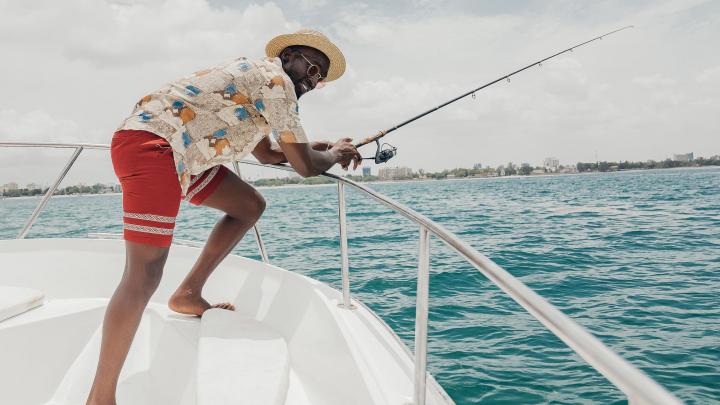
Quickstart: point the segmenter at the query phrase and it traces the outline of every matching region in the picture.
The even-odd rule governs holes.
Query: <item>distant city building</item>
[[[482,164],[480,163],[476,163],[473,165],[473,169],[477,170],[481,170],[482,168]]]
[[[552,157],[548,157],[544,159],[543,164],[545,171],[550,172],[557,172],[559,168],[559,160],[556,158]]]
[[[41,185],[34,183],[30,183],[26,185],[26,189],[30,190],[41,189],[42,187]]]
[[[371,167],[363,167],[362,169],[362,173],[363,177],[370,176],[371,174]]]
[[[544,174],[547,172],[543,169],[538,168],[534,169],[531,172],[532,175],[539,175]]]
[[[690,162],[694,160],[694,157],[693,152],[689,152],[691,153],[677,154],[673,155],[673,160],[675,161],[686,162]]]
[[[14,190],[18,190],[18,184],[13,182],[12,182],[4,184],[1,188],[2,188],[2,192],[12,191]]]
[[[405,167],[385,167],[378,170],[378,177],[383,180],[389,180],[394,179],[412,177],[412,169]]]
[[[113,191],[116,193],[121,193],[122,191],[121,185],[119,184],[115,184],[113,187]]]

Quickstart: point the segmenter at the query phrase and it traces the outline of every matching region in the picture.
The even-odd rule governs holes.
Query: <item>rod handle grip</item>
[[[355,145],[357,147],[355,148],[360,147],[370,143],[374,142],[384,136],[387,132],[385,131],[380,131],[376,134],[368,137],[363,140]]]

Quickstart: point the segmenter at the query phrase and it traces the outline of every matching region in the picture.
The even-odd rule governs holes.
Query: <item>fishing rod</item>
[[[519,69],[509,74],[505,75],[439,105],[418,115],[396,125],[386,130],[382,130],[375,134],[354,145],[358,148],[373,142],[376,143],[377,149],[374,157],[362,159],[374,159],[376,164],[385,163],[397,154],[397,148],[387,143],[380,144],[379,139],[392,132],[410,123],[431,113],[452,103],[470,95],[474,98],[476,92],[503,80],[507,80],[509,83],[509,78],[532,67],[536,66],[541,67],[543,62],[568,52],[573,52],[575,49],[597,40],[632,27],[634,26],[630,25],[604,34],[584,42],[575,45]]]

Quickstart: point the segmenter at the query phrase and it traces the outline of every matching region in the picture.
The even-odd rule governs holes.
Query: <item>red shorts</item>
[[[130,241],[162,247],[170,246],[176,219],[181,201],[181,190],[176,170],[171,146],[166,140],[150,132],[138,130],[121,130],[114,134],[111,145],[111,156],[114,169],[122,187],[123,197],[123,209],[124,239]],[[213,193],[229,171],[225,166],[218,165],[196,176],[191,176],[190,185],[185,200],[194,205],[201,205],[204,200]]]

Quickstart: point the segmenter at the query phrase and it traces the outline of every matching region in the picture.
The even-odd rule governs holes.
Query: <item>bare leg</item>
[[[234,310],[234,306],[229,303],[216,304],[211,306],[201,295],[203,287],[212,272],[257,221],[265,209],[265,202],[263,198],[257,191],[230,171],[222,181],[216,190],[201,204],[227,213],[215,225],[201,254],[190,272],[170,299],[168,304],[170,308],[176,312],[201,316],[204,311],[213,307]]]
[[[126,241],[126,264],[122,278],[109,303],[104,318],[100,355],[95,377],[88,399],[87,404],[115,405],[115,393],[119,376],[121,370],[145,308],[150,298],[159,285],[169,249]]]

